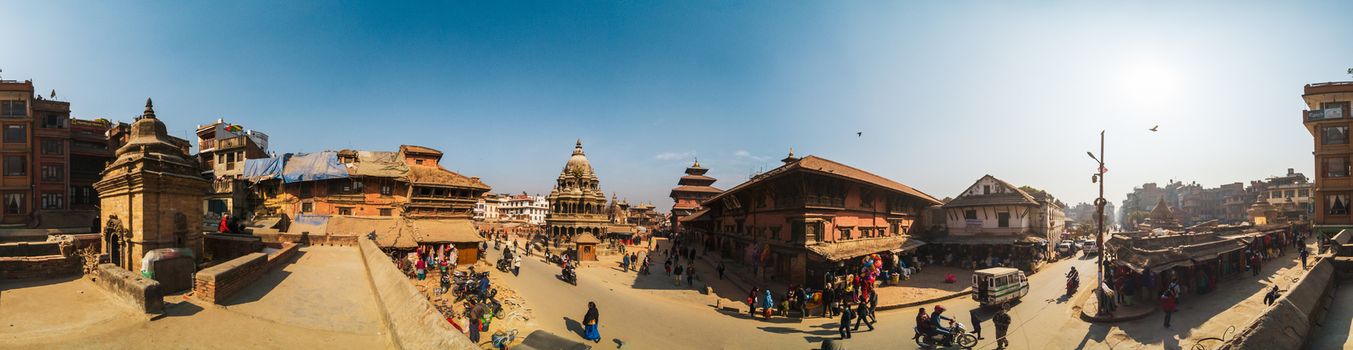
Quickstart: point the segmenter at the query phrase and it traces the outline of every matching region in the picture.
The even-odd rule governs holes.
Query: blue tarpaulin
[[[349,175],[346,167],[339,163],[337,157],[337,151],[324,151],[315,153],[293,155],[285,162],[283,174],[284,183],[291,183],[342,178],[347,178]]]
[[[245,162],[242,175],[245,179],[256,182],[278,178],[282,178],[283,166],[284,163],[282,157],[269,157],[271,158],[251,159],[246,159]]]

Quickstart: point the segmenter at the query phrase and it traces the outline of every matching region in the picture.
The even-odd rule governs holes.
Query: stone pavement
[[[116,302],[91,282],[83,279],[61,279],[0,283],[0,349],[68,348],[111,349],[178,348],[234,349],[247,348],[285,349],[303,348],[374,349],[390,347],[389,338],[381,325],[361,262],[355,247],[304,247],[296,263],[269,273],[221,307],[196,301],[181,294],[166,296],[165,314],[152,320]]]

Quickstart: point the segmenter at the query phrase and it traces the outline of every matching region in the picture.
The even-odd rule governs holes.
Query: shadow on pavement
[[[238,292],[238,294],[231,297],[221,305],[230,306],[259,301],[277,287],[293,273],[286,269],[302,259],[307,252],[302,250],[297,250],[291,258],[272,271],[268,271],[251,284]]]
[[[1163,312],[1140,320],[1114,324],[1131,339],[1149,345],[1165,340],[1168,349],[1173,335],[1191,345],[1191,338],[1212,337],[1220,337],[1221,333],[1192,334],[1213,318],[1238,306],[1247,299],[1257,295],[1274,284],[1273,279],[1277,277],[1280,269],[1289,269],[1300,264],[1292,252],[1260,265],[1263,269],[1259,278],[1245,272],[1235,278],[1219,281],[1215,290],[1205,294],[1199,295],[1189,291],[1179,300],[1178,311],[1172,315],[1170,330],[1163,327]],[[1249,320],[1234,320],[1238,322],[1248,322]]]
[[[718,312],[725,315],[742,319],[746,319],[765,323],[778,324],[798,324],[803,322],[803,320],[798,318],[791,318],[778,316],[774,316],[769,319],[765,319],[758,314],[758,316],[754,317],[745,312],[734,311],[719,309]]]
[[[583,327],[580,322],[575,320],[568,317],[564,317],[565,325],[567,330],[571,332],[580,337],[584,337],[585,331]]]
[[[12,280],[0,282],[0,291],[44,286],[64,283],[80,279],[82,276],[77,274],[69,276],[52,278],[26,279]]]

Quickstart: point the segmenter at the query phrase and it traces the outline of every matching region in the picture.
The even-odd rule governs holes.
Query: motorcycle
[[[496,264],[496,268],[503,272],[507,272],[511,269],[511,265],[507,258],[504,257],[497,260]]]
[[[946,342],[945,335],[939,332],[932,334],[923,333],[919,328],[913,328],[917,345],[926,348],[935,348],[942,347],[947,348],[957,346],[962,349],[972,349],[977,343],[977,337],[969,333],[962,323],[950,320],[948,329],[951,333],[952,343]]]
[[[1070,296],[1075,294],[1075,293],[1078,288],[1079,283],[1078,278],[1069,277],[1067,281],[1067,286],[1066,284],[1067,291],[1066,295]]]
[[[577,280],[576,271],[571,268],[566,268],[559,274],[555,276],[561,280],[569,283],[576,286],[577,284]]]

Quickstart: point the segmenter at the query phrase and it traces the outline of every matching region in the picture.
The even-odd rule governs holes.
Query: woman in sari
[[[589,308],[584,317],[583,323],[585,328],[584,337],[586,340],[590,340],[599,343],[601,337],[599,333],[599,314],[594,302],[589,302],[588,307]]]

